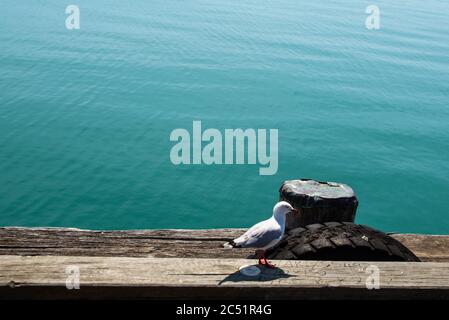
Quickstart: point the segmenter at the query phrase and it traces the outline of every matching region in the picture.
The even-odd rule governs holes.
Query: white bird
[[[274,206],[272,217],[256,224],[249,229],[241,236],[229,242],[224,244],[224,247],[229,248],[256,248],[256,254],[259,260],[259,264],[270,268],[274,268],[274,266],[268,262],[265,256],[266,250],[275,246],[281,239],[284,233],[285,229],[286,215],[291,212],[299,212],[295,209],[287,201],[280,201]]]

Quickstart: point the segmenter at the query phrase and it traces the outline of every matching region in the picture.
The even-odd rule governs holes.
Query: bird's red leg
[[[256,252],[256,256],[257,254],[259,260],[258,261],[259,265],[261,265],[271,269],[276,268],[276,266],[272,264],[266,259],[265,255],[265,251],[263,250],[257,250]]]
[[[258,258],[258,263],[259,265],[263,265],[267,262],[266,261],[264,257],[264,251],[262,250],[258,250],[257,249],[256,254]]]
[[[277,268],[276,267],[275,265],[270,263],[266,258],[264,254],[263,256],[263,261],[262,265],[263,265],[268,268],[273,269]]]

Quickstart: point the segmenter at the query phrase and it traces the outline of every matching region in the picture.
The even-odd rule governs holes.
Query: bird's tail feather
[[[238,248],[239,246],[232,240],[223,244],[223,247],[227,249]]]

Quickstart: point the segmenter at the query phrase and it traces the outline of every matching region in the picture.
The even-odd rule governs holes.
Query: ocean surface
[[[449,234],[449,1],[369,1],[227,0],[75,1],[68,3],[54,0],[41,1],[3,0],[0,12],[0,226],[57,226],[99,229],[196,228],[246,227],[269,216],[278,196],[278,188],[285,179],[306,178],[347,183],[356,191],[360,203],[356,221],[386,231]],[[169,156],[174,143],[169,140],[170,132],[177,128],[191,129],[193,120],[200,120],[204,128],[277,128],[279,132],[279,169],[275,175],[260,176],[257,165],[173,165]],[[366,6],[376,4],[380,10],[380,30],[368,30],[365,26]],[[80,30],[66,30],[67,4],[77,4],[80,9]]]

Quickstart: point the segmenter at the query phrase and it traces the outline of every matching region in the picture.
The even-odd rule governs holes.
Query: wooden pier
[[[318,261],[278,260],[274,261],[278,268],[273,270],[265,269],[256,277],[245,276],[238,271],[241,266],[254,264],[255,260],[245,259],[254,252],[248,249],[231,250],[220,247],[224,242],[241,234],[244,229],[180,230],[94,231],[74,229],[46,228],[0,228],[0,299],[100,299],[104,298],[117,299],[199,298],[216,299],[236,298],[281,299],[352,299],[407,299],[412,298],[449,299],[449,236],[440,236],[405,234],[392,234],[394,238],[400,241],[417,255],[422,262],[394,262]],[[74,266],[79,270],[80,288],[69,290],[66,285]],[[379,270],[379,289],[367,289],[367,280],[373,267]]]

